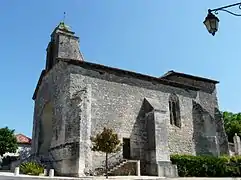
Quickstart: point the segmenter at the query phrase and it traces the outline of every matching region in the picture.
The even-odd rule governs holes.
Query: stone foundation
[[[146,166],[148,173],[150,176],[167,177],[178,177],[178,173],[177,166],[172,164],[170,163],[172,162],[159,162],[156,164],[147,164]]]

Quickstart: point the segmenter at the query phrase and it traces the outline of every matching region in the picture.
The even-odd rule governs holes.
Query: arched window
[[[169,104],[170,120],[170,124],[174,125],[180,128],[181,128],[181,123],[180,112],[180,108],[178,96],[175,94],[171,94],[169,97]]]

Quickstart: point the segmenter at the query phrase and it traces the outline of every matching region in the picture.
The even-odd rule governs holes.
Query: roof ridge
[[[169,71],[159,78],[164,78],[172,75],[175,74],[190,78],[197,79],[205,81],[212,82],[216,84],[217,83],[219,83],[219,81],[204,77],[200,76],[193,75],[191,74],[187,74],[185,73],[172,70]]]

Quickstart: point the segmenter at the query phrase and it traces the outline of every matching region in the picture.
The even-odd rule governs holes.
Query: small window
[[[169,104],[170,120],[170,124],[173,125],[177,126],[177,127],[181,128],[181,123],[180,112],[180,108],[178,96],[174,94],[171,94],[169,98]]]

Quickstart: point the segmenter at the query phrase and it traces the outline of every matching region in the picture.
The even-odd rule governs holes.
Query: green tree
[[[7,127],[3,128],[0,128],[0,156],[2,156],[6,153],[8,152],[9,153],[15,153],[18,147],[16,136],[14,135],[14,131],[16,130],[12,130]]]
[[[117,134],[111,129],[105,128],[104,128],[102,132],[97,134],[95,137],[91,137],[91,140],[93,144],[92,149],[92,151],[96,151],[105,153],[106,159],[105,167],[106,173],[106,178],[108,178],[108,155],[111,153],[115,153],[119,151],[120,151],[120,145],[121,147],[120,141]]]
[[[236,132],[238,136],[241,136],[241,113],[233,113],[225,111],[225,112],[222,113],[223,117],[225,130],[228,137],[229,142],[233,142],[233,138]]]

